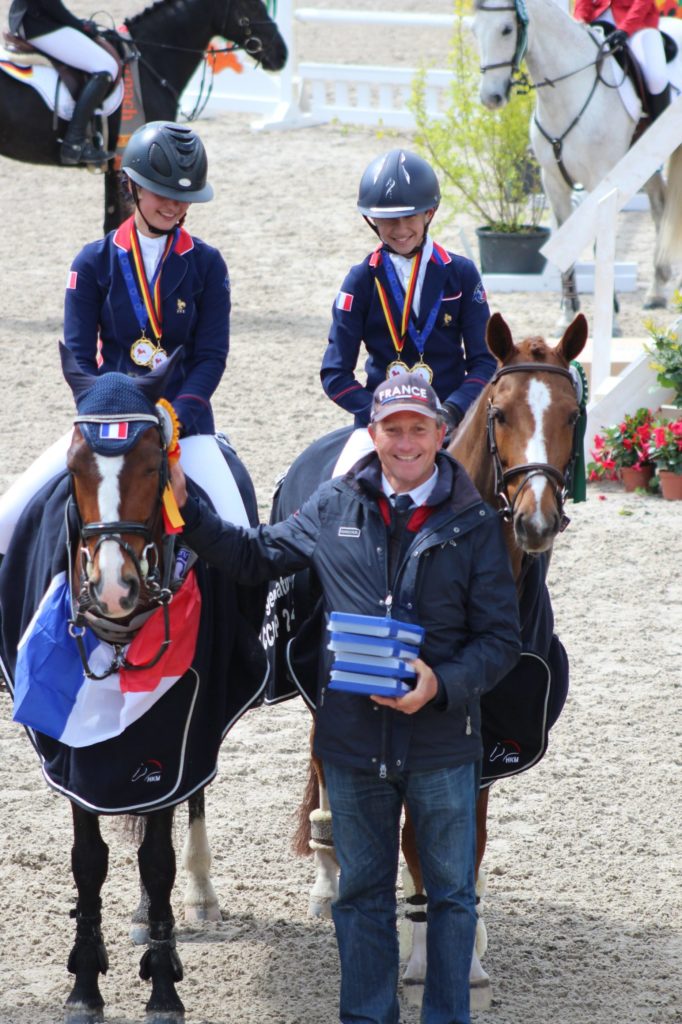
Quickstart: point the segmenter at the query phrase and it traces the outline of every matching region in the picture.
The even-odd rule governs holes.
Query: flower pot
[[[645,465],[641,467],[623,467],[618,471],[626,492],[632,492],[641,487],[646,488],[654,473],[654,467],[650,465]]]
[[[479,246],[481,273],[505,273],[538,274],[543,272],[546,262],[544,256],[540,255],[539,250],[549,238],[550,232],[548,227],[535,227],[516,232],[500,232],[485,226],[476,229]]]
[[[668,470],[663,470],[659,469],[658,474],[663,498],[669,500],[682,500],[682,475]]]

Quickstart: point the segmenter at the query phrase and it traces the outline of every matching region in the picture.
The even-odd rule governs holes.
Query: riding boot
[[[105,97],[111,86],[112,78],[107,72],[100,72],[91,76],[81,91],[62,143],[60,156],[62,164],[72,166],[84,163],[100,164],[105,163],[115,155],[98,147],[86,137],[91,119]]]
[[[648,106],[650,123],[654,121],[667,107],[670,103],[671,97],[670,83],[660,93],[654,94],[648,94]]]

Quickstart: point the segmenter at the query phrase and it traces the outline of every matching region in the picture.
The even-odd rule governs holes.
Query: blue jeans
[[[333,836],[340,867],[339,899],[332,906],[341,966],[340,1024],[399,1024],[398,982],[399,958],[396,918],[396,882],[398,865],[400,820],[403,801],[407,804],[414,823],[427,898],[427,970],[422,1007],[422,1024],[469,1024],[469,975],[476,928],[475,889],[475,840],[476,765],[470,764],[441,770],[406,772],[380,779],[378,774],[355,771],[324,761],[324,770],[332,814]]]

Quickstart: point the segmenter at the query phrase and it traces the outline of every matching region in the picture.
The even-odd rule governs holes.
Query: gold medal
[[[421,358],[420,361],[411,368],[410,372],[420,376],[429,384],[431,384],[433,379],[433,372],[429,366]]]
[[[143,334],[138,340],[133,343],[130,349],[130,357],[135,364],[142,367],[147,367],[151,366],[154,355],[157,349],[154,343]]]
[[[151,369],[155,369],[169,359],[166,351],[159,346],[153,353],[151,360],[150,367]]]
[[[400,374],[409,372],[409,366],[401,360],[395,360],[388,365],[386,373],[386,378],[387,380]]]

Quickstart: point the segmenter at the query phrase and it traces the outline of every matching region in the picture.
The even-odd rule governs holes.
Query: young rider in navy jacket
[[[332,906],[341,962],[341,1021],[373,1021],[392,1024],[399,1019],[396,989],[398,970],[395,890],[401,808],[405,799],[415,822],[428,902],[428,964],[422,1015],[423,1024],[469,1023],[469,977],[476,921],[474,883],[475,807],[481,745],[479,699],[516,664],[520,651],[517,599],[498,515],[483,501],[461,466],[441,450],[446,427],[436,393],[419,375],[407,373],[380,384],[375,394],[370,432],[376,449],[346,475],[322,484],[297,513],[281,523],[246,531],[226,524],[186,493],[181,472],[172,469],[172,483],[185,520],[185,540],[198,554],[238,581],[253,583],[313,566],[321,583],[325,610],[393,617],[420,624],[425,630],[415,688],[401,698],[374,697],[328,689],[331,654],[321,651],[314,750],[323,762],[332,813],[336,853],[341,867],[339,900]],[[396,545],[398,512],[395,497],[409,494],[417,507],[407,518],[404,546]]]
[[[365,428],[369,422],[372,394],[378,384],[392,374],[413,370],[432,384],[442,403],[449,429],[455,428],[494,372],[497,363],[485,344],[485,328],[490,315],[480,274],[472,261],[443,249],[427,233],[440,202],[440,190],[436,174],[424,159],[406,150],[394,149],[371,162],[360,180],[357,208],[380,239],[380,246],[347,274],[332,308],[332,322],[320,372],[324,390],[333,401],[354,415],[356,428]],[[352,436],[337,465],[336,473],[344,472],[357,457],[372,449],[365,430]],[[355,375],[362,343],[367,351],[365,386]]]
[[[129,374],[144,374],[181,346],[184,353],[163,397],[172,403],[179,422],[180,436],[186,439],[182,455],[186,471],[207,493],[223,516],[247,526],[249,521],[235,480],[216,442],[211,398],[224,373],[229,343],[230,289],[227,267],[219,251],[189,234],[183,226],[190,203],[210,201],[214,192],[207,180],[207,157],[201,140],[190,128],[170,122],[151,122],[134,132],[127,146],[121,163],[135,201],[135,214],[104,238],[85,246],[74,260],[67,281],[64,312],[64,341],[87,372],[104,373],[113,370]],[[0,498],[0,554],[5,552],[14,524],[30,497],[50,478],[64,468],[71,432],[50,447]]]

